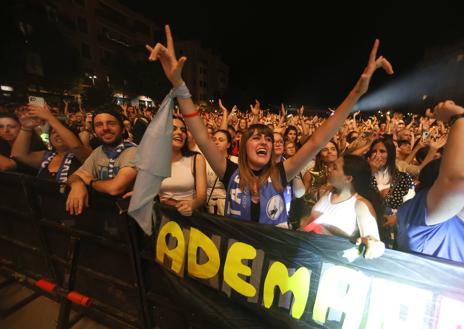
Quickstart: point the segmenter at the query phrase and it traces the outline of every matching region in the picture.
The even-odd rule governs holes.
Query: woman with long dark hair
[[[303,182],[306,188],[305,200],[311,208],[327,190],[329,188],[327,184],[327,168],[337,160],[339,156],[339,149],[337,144],[334,140],[330,140],[318,153],[316,156],[314,167],[306,171],[303,177]]]
[[[175,207],[183,216],[191,216],[193,211],[204,206],[206,198],[206,177],[205,160],[201,154],[190,150],[187,140],[187,128],[184,121],[181,117],[175,116],[173,120],[172,145],[171,172],[171,176],[163,180],[161,184],[159,195],[161,202]]]
[[[386,242],[387,248],[396,248],[396,221],[395,214],[397,209],[406,201],[410,199],[414,196],[414,182],[409,174],[399,171],[396,166],[396,150],[395,146],[390,138],[381,138],[376,140],[372,143],[368,152],[367,156],[372,172],[372,184],[374,188],[378,189],[383,200],[386,210],[386,215],[385,219],[380,227],[382,241]]]
[[[328,169],[328,180],[332,187],[330,191],[321,197],[312,210],[310,216],[304,219],[301,223],[302,230],[315,233],[340,236],[352,239],[360,237],[367,248],[365,258],[377,258],[383,253],[385,245],[380,240],[378,225],[379,219],[383,219],[384,210],[381,198],[378,192],[372,188],[371,183],[370,167],[367,161],[358,156],[350,155],[345,155],[336,160]]]

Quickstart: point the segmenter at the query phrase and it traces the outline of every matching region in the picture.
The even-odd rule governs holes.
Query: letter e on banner
[[[254,297],[256,294],[256,289],[249,283],[240,278],[239,274],[246,276],[251,276],[251,268],[242,263],[243,260],[251,260],[255,258],[257,253],[254,247],[245,243],[239,242],[235,242],[228,250],[224,267],[224,281],[233,289],[239,293],[247,297]]]

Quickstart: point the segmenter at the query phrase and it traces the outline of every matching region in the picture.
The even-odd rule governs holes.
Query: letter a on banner
[[[179,224],[174,221],[169,221],[161,227],[157,238],[156,247],[156,260],[163,266],[165,256],[168,256],[172,261],[171,266],[171,270],[177,274],[177,275],[182,276],[183,265],[185,257],[185,240],[183,232]],[[167,237],[169,234],[177,240],[177,246],[170,250],[167,243]]]
[[[345,313],[345,317],[343,323],[342,329],[358,329],[361,321],[370,284],[370,279],[361,272],[342,266],[329,266],[333,264],[324,263],[323,266],[315,303],[313,310],[313,320],[324,325],[327,320],[342,322],[341,312]]]

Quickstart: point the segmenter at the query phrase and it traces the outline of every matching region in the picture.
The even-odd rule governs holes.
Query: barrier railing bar
[[[78,265],[78,271],[81,271],[91,275],[91,276],[95,277],[104,281],[110,282],[121,287],[125,289],[133,289],[137,286],[136,285],[132,285],[127,283],[112,276],[104,274],[100,272],[95,271],[87,267],[80,265]],[[52,255],[51,258],[54,261],[66,266],[67,262],[63,259],[55,255]]]
[[[112,328],[119,328],[126,329],[139,328],[138,323],[138,319],[132,315],[121,311],[97,300],[93,300],[91,308],[86,308],[72,303],[72,309],[83,312],[87,316]],[[1,261],[0,273],[17,281],[22,285],[58,303],[61,301],[61,297],[56,294],[47,292],[37,287],[35,284],[39,278],[35,275],[27,275],[23,273],[18,273],[17,270],[9,268],[5,265],[10,262]]]
[[[27,249],[33,253],[41,255],[45,257],[43,251],[36,247],[18,240],[14,239],[2,234],[0,234],[0,239],[10,243],[14,245],[22,248]]]
[[[43,219],[41,219],[41,224],[48,227],[64,232],[68,233],[69,235],[74,234],[86,239],[91,240],[100,244],[106,247],[129,254],[127,245],[118,241],[111,240],[107,238],[95,235],[78,229],[65,227],[55,222]]]

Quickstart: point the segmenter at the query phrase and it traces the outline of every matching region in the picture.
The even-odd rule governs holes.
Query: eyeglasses
[[[20,127],[17,125],[0,125],[0,129],[14,129]]]

